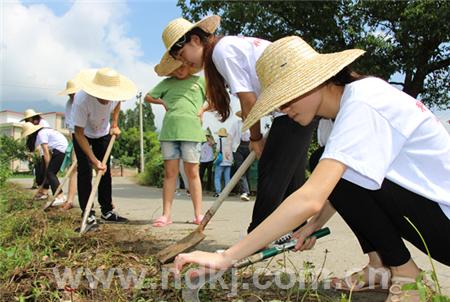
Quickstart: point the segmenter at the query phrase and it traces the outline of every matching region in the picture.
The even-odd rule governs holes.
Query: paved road
[[[188,222],[193,220],[193,208],[190,199],[184,194],[177,196],[173,206],[173,224],[164,228],[154,228],[149,225],[150,220],[159,216],[162,212],[162,193],[161,189],[137,185],[132,178],[113,177],[113,199],[118,213],[130,219],[135,223],[142,223],[144,228],[168,244],[182,238],[194,229],[195,225]],[[301,253],[289,253],[289,259],[294,263],[301,266],[304,261],[312,262],[317,267],[321,267],[326,250],[328,250],[325,266],[325,271],[337,276],[342,276],[350,270],[355,270],[363,267],[366,263],[366,258],[361,252],[358,242],[348,227],[339,215],[335,215],[328,224],[333,234],[319,240],[314,250]],[[227,247],[238,241],[244,236],[251,217],[253,202],[242,202],[236,197],[229,197],[222,206],[208,225],[205,233],[207,238],[198,247],[198,249],[213,251]],[[435,262],[439,280],[446,294],[450,296],[450,268]],[[428,259],[421,251],[408,244],[414,259],[422,269],[427,270],[431,269]],[[203,203],[204,213],[210,207],[215,199],[211,196],[205,194]],[[16,181],[28,187],[32,184],[30,179],[17,179]],[[271,267],[280,267],[279,264],[272,264]]]

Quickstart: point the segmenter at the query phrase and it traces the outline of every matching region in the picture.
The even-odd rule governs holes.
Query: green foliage
[[[147,132],[146,137],[151,141],[150,147],[147,151],[146,156],[146,160],[144,173],[141,174],[139,180],[141,184],[149,185],[153,186],[162,187],[163,183],[164,175],[164,163],[161,152],[160,145],[158,138],[156,133],[152,132]]]
[[[268,39],[272,41],[290,35],[298,35],[321,52],[333,52],[355,47],[364,49],[368,52],[355,63],[354,68],[362,73],[375,75],[388,80],[396,73],[405,74],[405,80],[399,83],[405,92],[415,97],[419,95],[426,104],[432,107],[448,108],[450,89],[448,82],[450,67],[450,46],[448,42],[450,37],[450,24],[447,20],[450,13],[450,2],[445,0],[389,1],[330,1],[189,1],[179,0],[178,5],[187,19],[198,20],[204,15],[215,14],[221,15],[221,34],[234,35],[240,34]]]
[[[16,159],[23,160],[27,159],[27,154],[25,145],[23,141],[18,141],[8,136],[0,135],[0,187],[2,187],[6,181],[11,175],[12,171],[10,169],[11,161]]]
[[[136,105],[133,109],[129,109],[125,112],[121,111],[119,115],[119,127],[122,129],[136,128],[139,129],[139,106],[137,102]],[[143,132],[150,131],[156,131],[156,128],[154,120],[155,118],[154,114],[152,110],[151,104],[144,102],[142,106],[143,112]]]

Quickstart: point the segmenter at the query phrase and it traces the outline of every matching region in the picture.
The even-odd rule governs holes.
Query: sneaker
[[[47,200],[49,196],[48,195],[48,194],[39,193],[39,194],[34,197],[34,200]]]
[[[213,197],[217,198],[215,197],[219,197],[219,193],[215,193],[214,192]]]
[[[53,203],[52,202],[52,206],[59,206],[63,205],[66,201],[66,198],[63,194],[61,197],[56,197]]]
[[[109,223],[128,223],[129,221],[128,219],[120,216],[116,213],[112,211],[110,211],[105,214],[102,214],[101,217],[104,222]]]
[[[250,196],[249,198],[248,193],[244,193],[240,195],[241,202],[242,201],[250,201]]]
[[[293,238],[293,233],[291,232],[281,237],[273,243],[275,244],[273,245],[281,245],[286,243],[292,240]]]
[[[98,229],[99,227],[94,214],[90,214],[87,219],[86,224],[85,232],[94,231]],[[75,230],[75,232],[80,232],[81,228],[82,227],[77,227]]]

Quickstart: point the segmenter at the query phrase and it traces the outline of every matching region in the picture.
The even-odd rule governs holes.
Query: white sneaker
[[[63,196],[55,198],[54,203],[53,201],[52,206],[59,206],[65,203],[66,202],[66,198],[63,194]]]
[[[249,198],[248,193],[244,193],[240,195],[241,202],[242,201],[250,201],[250,196]]]

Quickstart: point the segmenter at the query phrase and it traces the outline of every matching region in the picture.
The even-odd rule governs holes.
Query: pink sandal
[[[170,220],[165,216],[161,216],[155,220],[154,221],[152,225],[154,227],[164,227],[168,225],[172,224],[172,220]]]
[[[197,217],[192,221],[193,224],[200,225],[204,217],[204,215],[201,215]]]

